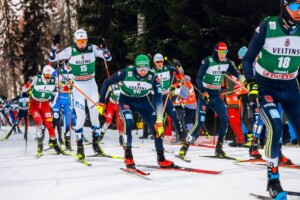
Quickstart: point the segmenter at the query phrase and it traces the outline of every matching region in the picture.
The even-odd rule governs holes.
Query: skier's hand
[[[98,142],[101,142],[104,136],[104,133],[102,131],[99,136]]]
[[[103,55],[105,59],[106,60],[110,60],[111,58],[111,56],[109,51],[106,47],[103,51]]]
[[[99,115],[104,115],[105,109],[106,109],[106,105],[103,103],[101,103],[99,102],[96,108],[97,108],[97,111],[101,114]]]
[[[208,92],[204,92],[202,93],[201,94],[201,95],[204,101],[208,104],[210,100]]]
[[[60,34],[56,34],[52,39],[53,45],[56,46],[58,44],[60,44]]]
[[[249,91],[248,95],[250,103],[251,102],[256,103],[256,98],[258,98],[258,92],[259,88],[258,85],[254,79],[253,79],[247,82],[247,88]]]
[[[162,137],[160,136],[164,133],[164,129],[163,125],[162,120],[158,119],[157,120],[154,126],[156,133],[156,138]]]
[[[175,94],[176,96],[180,94],[181,90],[180,88],[175,88],[174,92],[174,96]]]
[[[97,38],[100,48],[103,49],[107,48],[107,44],[105,39],[101,36],[97,36],[99,37]]]

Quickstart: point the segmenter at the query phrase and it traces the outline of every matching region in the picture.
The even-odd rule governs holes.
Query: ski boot
[[[279,176],[278,167],[268,167],[268,179],[267,190],[269,193],[272,199],[279,200],[287,200],[287,196],[286,192],[284,192],[282,188],[280,183]]]
[[[99,146],[99,138],[98,134],[94,133],[93,132],[93,136],[92,143],[93,151],[97,154],[102,155],[100,154],[104,154],[104,153],[103,149]]]
[[[130,146],[128,147],[126,147],[124,148],[125,152],[125,159],[124,161],[126,165],[126,168],[136,169],[134,159],[133,161],[132,149],[131,151],[132,147]]]
[[[258,159],[262,159],[262,156],[258,150],[258,145],[256,144],[252,145],[251,146],[249,149],[249,155],[251,158]]]
[[[182,131],[178,133],[179,137],[180,138],[178,138],[180,142],[185,142],[186,138],[186,134],[187,135],[184,131]]]
[[[292,161],[285,156],[281,154],[281,157],[280,155],[278,163],[288,165],[295,165]]]
[[[124,138],[122,134],[121,136],[120,134],[119,139],[120,146],[123,146],[124,140]]]
[[[105,134],[104,132],[101,132],[98,140],[99,143],[102,141]]]
[[[224,152],[222,147],[223,143],[222,141],[218,141],[216,147],[215,151],[215,155],[216,157],[220,157],[221,158],[226,157],[226,153]]]
[[[72,151],[71,142],[70,136],[65,136],[65,140],[64,145],[65,143],[65,149],[71,151]]]
[[[294,163],[292,161],[282,154],[282,142],[280,145],[279,160],[279,162],[277,163],[288,165],[294,165]]]
[[[63,154],[64,153],[59,146],[57,142],[57,139],[53,139],[55,140],[51,140],[51,142],[53,145],[53,147],[57,154]]]
[[[37,148],[37,155],[38,157],[42,156],[43,148],[43,142],[42,138],[37,138],[38,145]]]
[[[22,134],[22,132],[18,126],[18,133],[21,134]]]
[[[51,149],[55,146],[54,145],[53,140],[49,139],[48,145],[50,150]]]
[[[165,159],[164,152],[165,151],[157,151],[157,157],[158,165],[162,168],[173,168],[175,166],[174,162],[173,162],[169,160]]]
[[[85,155],[84,150],[83,141],[82,140],[78,140],[77,143],[77,158],[80,160],[84,160],[85,159]]]
[[[244,143],[238,143],[235,141],[231,142],[228,144],[230,147],[243,147],[244,145]]]
[[[24,136],[24,140],[27,140],[27,135],[28,135],[27,131],[25,131]]]
[[[187,152],[189,148],[190,144],[189,142],[185,142],[181,148],[179,152],[179,155],[183,157],[186,156]]]

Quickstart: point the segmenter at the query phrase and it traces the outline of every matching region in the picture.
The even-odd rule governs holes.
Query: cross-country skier
[[[216,147],[215,152],[216,157],[225,157],[226,155],[222,147],[223,143],[223,139],[226,133],[228,126],[228,118],[227,109],[225,103],[222,99],[221,94],[221,85],[223,78],[223,73],[227,71],[231,74],[237,78],[238,74],[231,62],[226,56],[228,52],[227,45],[223,42],[218,42],[215,46],[212,55],[208,57],[203,60],[198,73],[196,82],[199,89],[201,93],[201,97],[199,97],[198,102],[196,114],[196,119],[193,128],[189,131],[188,136],[185,142],[179,151],[179,155],[183,157],[185,156],[191,143],[199,130],[205,121],[205,116],[207,109],[211,107],[218,115],[220,122],[219,136]]]
[[[37,152],[37,156],[41,156],[43,149],[43,141],[42,132],[43,124],[45,125],[49,133],[50,142],[52,143],[55,150],[57,154],[64,153],[57,144],[57,140],[56,136],[55,131],[52,124],[52,113],[49,102],[52,94],[56,89],[57,80],[51,76],[54,70],[50,65],[43,66],[42,75],[35,75],[31,83],[31,87],[32,93],[30,100],[30,112],[36,124],[36,132],[38,144]]]
[[[49,62],[54,62],[58,60],[69,60],[69,65],[71,66],[74,77],[74,84],[75,88],[73,92],[75,104],[76,120],[76,126],[75,131],[77,139],[77,156],[79,160],[84,160],[85,156],[83,142],[83,126],[86,119],[85,104],[85,100],[87,99],[87,105],[89,110],[91,123],[93,125],[91,126],[93,133],[93,144],[92,142],[93,150],[98,154],[104,154],[103,150],[100,148],[98,140],[100,132],[99,114],[96,108],[96,103],[98,103],[98,88],[94,78],[95,74],[96,57],[99,57],[108,61],[112,60],[110,53],[106,47],[102,46],[103,49],[97,46],[92,44],[88,44],[88,36],[85,30],[81,29],[77,29],[74,34],[74,40],[75,44],[71,46],[66,48],[58,54],[57,51],[57,46],[60,42],[60,38],[57,34],[53,40],[52,50],[50,54]],[[85,93],[95,104],[88,100],[82,93],[76,89],[76,87]]]
[[[280,153],[280,147],[279,143],[282,133],[282,124],[280,115],[278,111],[278,104],[280,102],[287,116],[295,130],[299,140],[300,136],[300,98],[299,87],[297,79],[298,71],[300,63],[300,49],[299,45],[300,41],[300,0],[281,0],[281,14],[278,16],[273,16],[265,18],[256,29],[248,48],[246,55],[243,60],[243,71],[251,92],[259,89],[260,95],[260,114],[266,126],[268,133],[267,141],[265,149],[265,153],[267,162],[267,172],[268,178],[267,189],[273,199],[287,199],[287,195],[281,186],[278,168],[278,161]],[[255,68],[255,76],[252,65],[257,55],[258,59]]]
[[[132,152],[132,140],[133,114],[134,112],[138,112],[143,120],[149,127],[152,135],[155,136],[155,145],[157,153],[157,158],[158,164],[162,167],[170,167],[175,166],[173,162],[166,159],[165,160],[163,142],[161,136],[164,132],[163,123],[163,107],[161,93],[161,86],[159,77],[154,72],[149,69],[150,65],[149,59],[145,54],[140,54],[135,59],[134,66],[130,65],[124,69],[117,72],[109,78],[105,80],[101,88],[99,104],[99,113],[103,115],[105,108],[105,95],[108,89],[108,87],[121,81],[121,92],[119,100],[121,113],[124,123],[124,128],[125,132],[124,139],[125,163],[127,168],[135,168],[135,164]],[[148,95],[151,90],[154,90],[153,103],[152,105],[149,99]],[[155,104],[156,110],[154,109],[153,104]]]

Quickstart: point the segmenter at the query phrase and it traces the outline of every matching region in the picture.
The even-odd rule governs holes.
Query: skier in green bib
[[[281,118],[278,109],[278,104],[280,103],[296,133],[299,141],[300,137],[300,97],[299,86],[297,78],[300,62],[300,0],[281,0],[281,14],[278,16],[273,16],[265,18],[256,29],[249,45],[248,50],[243,60],[243,70],[249,89],[249,94],[257,98],[259,93],[260,114],[266,126],[267,132],[267,140],[265,149],[265,153],[267,164],[267,178],[268,176],[267,189],[272,199],[281,200],[287,199],[287,195],[281,186],[278,166],[280,162],[285,163],[286,157],[282,155],[280,141],[283,129]],[[258,55],[258,59],[255,65],[255,74],[252,65]]]
[[[105,95],[108,89],[108,87],[116,83],[121,82],[121,93],[119,98],[119,102],[121,111],[121,116],[124,122],[124,141],[123,145],[125,152],[125,163],[127,168],[135,168],[135,164],[132,152],[132,141],[133,113],[138,112],[144,121],[149,127],[152,134],[155,138],[155,145],[157,153],[157,160],[160,167],[168,168],[174,166],[173,162],[166,159],[165,160],[163,142],[161,136],[164,132],[163,123],[163,106],[161,94],[161,86],[159,77],[154,72],[149,69],[150,65],[149,59],[145,54],[140,54],[135,59],[134,66],[130,65],[124,69],[117,72],[109,78],[105,80],[101,88],[99,104],[98,109],[100,114],[103,114],[105,109]],[[148,95],[152,89],[154,92],[153,104],[150,102]],[[156,110],[153,105],[155,103]]]
[[[199,69],[196,82],[199,89],[201,93],[201,97],[198,100],[195,123],[193,127],[189,132],[185,142],[181,148],[179,152],[179,156],[185,157],[189,147],[194,138],[205,121],[205,117],[207,109],[211,107],[217,114],[220,121],[220,128],[218,132],[219,137],[216,145],[215,154],[218,157],[227,157],[222,147],[224,137],[227,131],[229,118],[226,105],[221,96],[221,86],[223,78],[223,73],[227,71],[238,79],[238,73],[235,69],[230,60],[226,57],[228,52],[227,45],[223,42],[218,42],[215,46],[212,55],[204,59]]]
[[[96,57],[99,57],[108,61],[112,59],[108,50],[103,43],[102,48],[92,44],[88,44],[88,37],[86,31],[82,29],[77,29],[74,35],[75,44],[71,46],[66,48],[59,53],[56,52],[58,45],[60,42],[60,36],[56,35],[53,39],[52,52],[51,50],[49,61],[54,62],[58,60],[68,60],[74,76],[74,86],[76,86],[73,91],[74,100],[75,104],[76,120],[76,124],[75,131],[77,139],[77,156],[79,160],[84,160],[85,156],[83,142],[83,126],[86,119],[85,104],[86,98],[90,116],[93,140],[92,146],[95,153],[98,154],[104,154],[103,150],[100,148],[98,140],[100,132],[99,114],[96,108],[98,101],[98,88],[94,77],[95,75]],[[78,88],[86,94],[95,104],[90,101],[77,90],[76,88]]]
[[[184,131],[183,130],[181,122],[179,121],[177,112],[173,104],[172,105],[171,96],[169,99],[168,95],[172,95],[170,93],[170,89],[172,84],[173,77],[176,75],[180,75],[180,73],[176,68],[172,66],[168,66],[164,65],[164,59],[162,55],[163,54],[159,53],[155,54],[153,60],[154,66],[152,69],[155,73],[156,74],[157,74],[161,81],[161,85],[163,104],[166,102],[165,112],[171,117],[172,121],[175,125],[179,138],[176,138],[182,141],[184,141],[186,135]]]

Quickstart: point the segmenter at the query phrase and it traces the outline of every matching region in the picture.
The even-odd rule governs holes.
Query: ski
[[[174,167],[166,168],[162,168],[158,166],[152,165],[138,165],[138,167],[142,167],[155,169],[168,170],[182,171],[187,172],[193,172],[198,173],[209,174],[216,175],[222,173],[222,171],[217,171],[207,170],[191,168],[183,167],[175,165]]]
[[[6,137],[2,138],[1,141],[4,141],[9,139]]]
[[[191,162],[191,160],[186,158],[185,156],[181,155],[176,155],[174,156],[186,162]]]
[[[38,159],[44,155],[41,153],[39,153],[34,157]]]
[[[64,151],[59,154],[55,153],[57,152],[49,153],[51,155],[58,155],[62,154],[60,155],[71,156],[78,156],[76,154],[70,153]]]
[[[300,169],[300,165],[294,165],[282,164],[278,164],[279,167],[287,168],[294,169]],[[266,166],[266,163],[257,163],[257,165],[261,165]]]
[[[93,165],[85,160],[83,160],[76,158],[75,160],[78,162],[83,164],[87,166],[91,166]]]
[[[146,172],[145,172],[138,169],[126,168],[120,168],[120,170],[130,173],[134,174],[145,179],[150,180],[152,180],[147,177],[147,176],[151,174]]]
[[[300,192],[288,191],[284,191],[288,194],[286,195],[295,196],[300,196]]]
[[[102,154],[99,154],[89,155],[85,157],[104,157],[116,159],[122,159],[123,161],[124,157],[122,157],[115,155],[104,154],[106,153]]]
[[[213,158],[221,159],[234,160],[239,161],[240,159],[232,157],[227,156],[221,157],[214,155],[199,155],[200,157]]]
[[[272,198],[270,197],[265,196],[252,193],[251,193],[248,195],[255,197],[256,199],[265,200],[272,200]]]
[[[48,151],[55,148],[53,148],[53,147],[49,147],[43,150],[44,151]]]
[[[165,148],[164,152],[167,153],[172,153],[170,154],[174,153],[174,150],[166,150]],[[156,152],[156,149],[153,149],[151,150]]]
[[[189,145],[192,146],[199,147],[210,148],[216,148],[215,145],[210,145],[200,144],[196,144],[193,143]],[[172,145],[181,145],[185,144],[182,142],[180,143],[169,143]]]
[[[258,159],[251,158],[253,159],[250,159],[242,160],[243,159],[239,160],[239,159],[236,161],[243,162],[265,162],[267,161],[261,158],[256,158]]]

